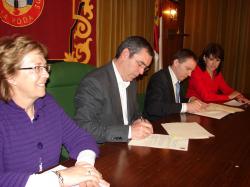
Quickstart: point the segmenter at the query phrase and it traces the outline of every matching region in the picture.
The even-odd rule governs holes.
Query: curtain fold
[[[200,55],[203,48],[210,42],[217,42],[221,44],[225,51],[225,60],[223,66],[223,75],[227,82],[234,88],[244,93],[250,93],[250,86],[247,74],[250,70],[250,64],[247,62],[250,58],[250,39],[249,35],[250,31],[250,1],[240,0],[219,0],[221,1],[213,0],[185,0],[185,33],[190,34],[190,36],[184,39],[184,47],[192,49],[199,55]]]
[[[121,41],[127,37],[131,35],[139,35],[145,37],[151,44],[153,47],[153,32],[154,10],[154,0],[97,0],[97,39],[97,67],[103,66],[109,62],[115,55],[116,50]],[[146,89],[147,83],[150,76],[153,72],[153,65],[150,70],[142,79],[138,79],[138,93],[144,93]]]

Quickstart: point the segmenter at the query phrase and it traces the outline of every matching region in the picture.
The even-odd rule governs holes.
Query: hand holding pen
[[[132,137],[132,139],[141,139],[145,138],[151,134],[153,133],[153,129],[152,124],[141,115],[140,116],[137,120],[136,119],[133,123],[131,127]]]

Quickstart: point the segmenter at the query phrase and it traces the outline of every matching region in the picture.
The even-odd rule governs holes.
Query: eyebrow
[[[146,63],[140,60],[136,60],[145,66],[146,68],[150,67],[146,65]]]

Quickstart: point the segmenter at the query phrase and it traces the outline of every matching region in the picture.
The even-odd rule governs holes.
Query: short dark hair
[[[173,61],[177,59],[177,61],[178,59],[180,63],[184,62],[187,58],[192,58],[196,61],[197,61],[197,57],[195,53],[191,50],[189,49],[184,48],[179,50],[173,55],[171,65],[173,62]]]
[[[206,70],[206,64],[204,58],[204,57],[209,58],[211,56],[215,58],[216,58],[220,59],[220,63],[217,69],[216,70],[216,74],[217,74],[221,71],[222,65],[223,60],[224,62],[224,51],[221,45],[217,43],[209,43],[203,50],[203,51],[200,57],[199,58],[198,64],[200,68],[201,68],[203,72],[204,71]]]
[[[144,38],[140,36],[131,36],[122,41],[121,43],[117,49],[116,53],[115,58],[119,58],[122,52],[125,48],[128,48],[130,55],[129,53],[129,57],[131,57],[135,54],[139,52],[141,49],[145,48],[150,56],[154,57],[154,53],[153,49],[148,41]]]

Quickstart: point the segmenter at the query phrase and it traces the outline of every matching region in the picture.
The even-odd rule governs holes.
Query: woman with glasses
[[[58,106],[52,97],[45,92],[45,85],[49,75],[50,66],[46,62],[47,50],[43,45],[24,36],[0,38],[0,186],[24,186],[28,187],[39,186],[70,186],[80,184],[84,186],[99,186],[99,183],[106,183],[102,179],[101,175],[94,167],[95,158],[99,151],[94,139],[82,129],[76,126],[74,122],[64,113],[63,109]],[[55,172],[50,171],[43,173],[42,172],[58,164],[62,144],[67,148],[71,157],[77,160],[74,167],[69,168]]]
[[[194,96],[205,102],[224,102],[233,99],[237,100],[244,103],[250,103],[250,101],[247,99],[239,92],[230,87],[225,81],[222,75],[221,70],[222,64],[224,60],[224,51],[220,45],[216,43],[211,43],[206,46],[201,55],[198,62],[198,65],[194,71],[193,71],[189,81],[189,84],[187,92],[187,97],[191,97]]]

